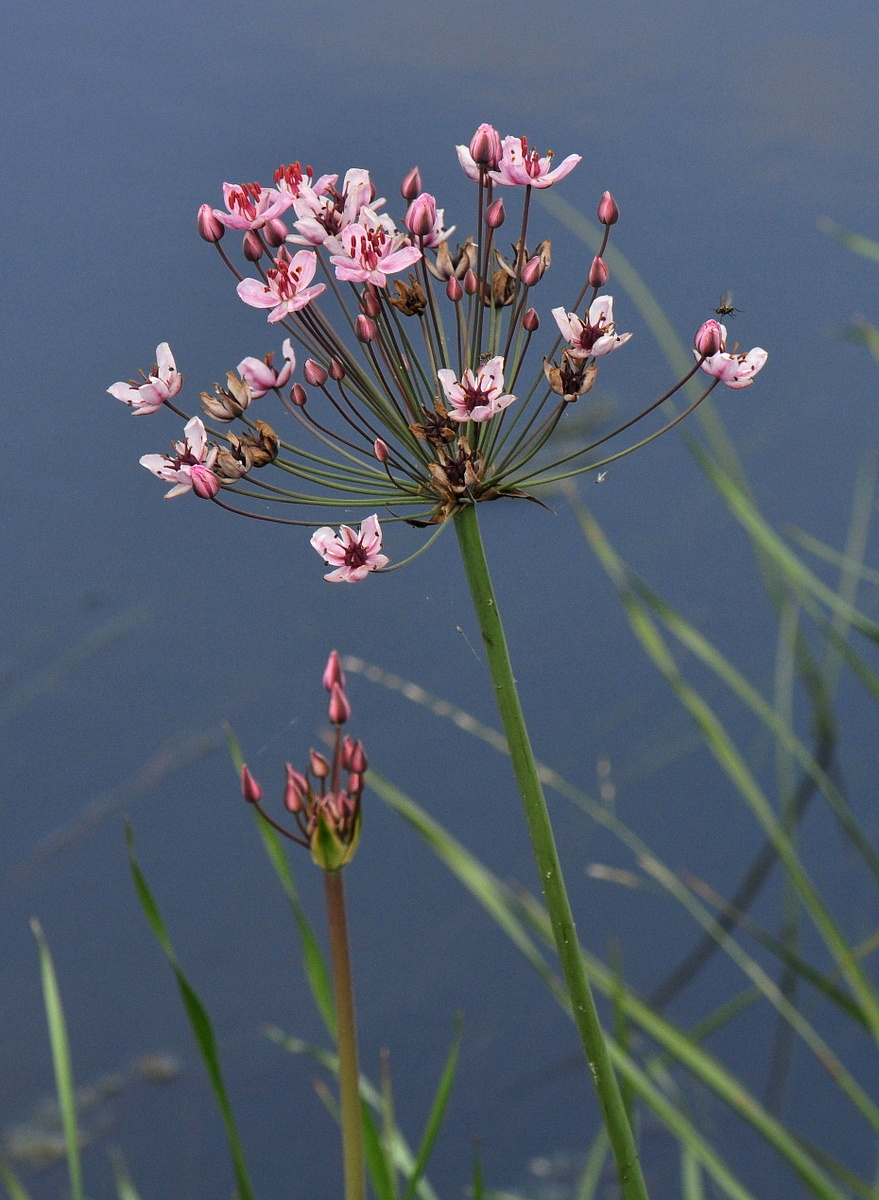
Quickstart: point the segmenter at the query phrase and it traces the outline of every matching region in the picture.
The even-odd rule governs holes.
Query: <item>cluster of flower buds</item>
[[[709,319],[695,335],[696,365],[675,386],[599,437],[555,458],[551,440],[566,410],[594,387],[601,364],[633,336],[617,330],[605,253],[620,208],[607,191],[596,206],[603,237],[574,302],[549,306],[551,343],[539,357],[531,345],[542,319],[533,302],[551,267],[550,241],[528,242],[532,192],[554,186],[578,167],[580,155],[541,155],[524,136],[506,136],[485,123],[457,151],[459,165],[476,186],[473,227],[455,249],[438,198],[424,190],[420,169],[412,168],[399,187],[405,207],[395,222],[364,168],[320,175],[297,162],[276,168],[272,184],[223,184],[224,208],[200,207],[197,229],[235,275],[237,295],[248,307],[265,311],[270,327],[284,327],[283,362],[249,356],[201,398],[202,412],[215,429],[176,406],[183,381],[167,343],[160,344],[152,371],[108,390],[140,416],[167,407],[188,421],[171,455],[147,454],[140,462],[172,486],[169,497],[190,491],[233,513],[317,529],[310,543],[333,569],[324,577],[332,582],[356,582],[389,566],[377,510],[417,527],[442,524],[473,503],[505,497],[533,497],[533,489],[607,466],[669,430],[681,415],[629,443],[602,448],[657,410],[701,369],[713,379],[682,415],[686,416],[720,382],[733,389],[749,386],[767,359],[765,350],[727,351],[725,327]],[[312,444],[282,438],[251,406],[272,392]],[[366,515],[358,532],[346,524],[335,534],[331,511],[356,506]],[[522,198],[521,218],[507,254],[500,237],[516,195]],[[242,239],[243,271],[232,263],[224,238],[235,231]],[[318,519],[289,519],[290,504],[308,506]],[[294,343],[305,353],[299,380]],[[265,503],[277,505],[284,516],[266,516]],[[276,467],[271,484],[260,469]],[[329,317],[326,302],[340,310]]]
[[[295,828],[288,828],[270,816],[262,807],[263,791],[246,764],[241,768],[242,794],[278,832],[310,850],[313,861],[325,871],[337,871],[351,860],[358,844],[361,822],[361,797],[368,763],[362,743],[341,732],[351,716],[351,707],[345,691],[345,679],[338,654],[335,650],[330,654],[323,676],[323,685],[329,694],[328,717],[334,728],[333,752],[331,758],[314,749],[310,751],[308,768],[302,773],[289,763],[285,764],[286,780],[283,799],[285,808],[294,820]]]

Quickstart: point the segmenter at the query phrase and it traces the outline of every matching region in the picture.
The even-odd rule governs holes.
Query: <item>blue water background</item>
[[[280,349],[275,332],[236,299],[229,275],[193,229],[199,203],[219,204],[221,182],[268,178],[277,163],[301,159],[321,173],[365,165],[397,212],[397,183],[414,163],[465,233],[472,199],[452,151],[483,120],[583,162],[557,191],[589,216],[607,187],[623,212],[613,237],[647,281],[685,341],[729,287],[739,308],[734,337],[770,349],[769,365],[753,388],[717,399],[767,518],[843,544],[859,457],[875,447],[877,376],[866,352],[837,335],[856,311],[877,317],[876,266],[849,254],[817,228],[822,214],[874,237],[879,229],[875,7],[865,4],[677,4],[372,3],[104,6],[91,1],[9,11],[4,89],[7,301],[4,314],[3,661],[10,674],[3,725],[2,924],[0,938],[0,1127],[19,1119],[52,1085],[29,916],[39,915],[56,956],[79,1078],[86,1081],[153,1047],[181,1053],[187,1070],[170,1090],[123,1095],[114,1132],[145,1197],[228,1195],[230,1178],[218,1122],[168,974],[131,891],[118,809],[45,861],[31,856],[90,802],[131,779],[158,751],[231,720],[262,783],[279,789],[284,759],[302,760],[325,719],[319,676],[329,648],[357,654],[496,724],[479,638],[451,535],[408,569],[354,588],[328,586],[305,534],[237,520],[187,496],[170,504],[137,459],[178,434],[173,418],[132,419],[104,389],[151,363],[157,342],[170,341],[192,396],[246,356]],[[510,947],[409,831],[374,801],[350,880],[364,1068],[375,1075],[380,1048],[390,1046],[401,1124],[416,1137],[459,1010],[465,1012],[464,1061],[432,1176],[444,1196],[460,1195],[476,1137],[493,1184],[515,1182],[530,1155],[583,1146],[597,1122],[585,1075],[562,1065],[577,1050],[571,1028]],[[556,515],[512,502],[484,507],[483,525],[535,744],[540,757],[594,792],[598,759],[610,759],[618,812],[674,867],[689,867],[729,893],[761,835],[634,641],[611,589],[563,504]],[[333,1127],[310,1088],[312,1069],[266,1042],[265,1021],[320,1041],[283,899],[265,860],[221,748],[122,803],[179,953],[212,1013],[260,1196],[332,1197],[340,1192]],[[618,550],[766,690],[772,685],[775,626],[745,539],[674,434],[582,490]],[[355,723],[373,762],[506,876],[536,885],[508,768],[492,750],[398,696],[352,676]],[[552,801],[583,938],[599,954],[617,938],[630,981],[648,990],[695,937],[672,903],[585,877],[589,861],[631,868],[629,855],[561,801]],[[601,393],[625,412],[667,387],[671,373],[629,301],[617,291],[617,322],[637,336],[601,368]],[[870,1143],[800,1054],[791,1113],[853,1166],[869,1172]],[[853,936],[875,927],[875,900],[852,882],[853,860],[818,804],[807,824],[810,868],[845,908]],[[875,713],[852,685],[841,692],[846,784],[869,832],[875,834]],[[541,314],[574,295],[590,254],[539,208],[533,229],[553,239],[555,264],[539,291]],[[747,1017],[711,1043],[756,1088],[764,1082],[772,1024]],[[767,1154],[716,1110],[712,1132],[747,1179],[798,1192]],[[27,690],[71,645],[133,609],[133,630],[74,670]],[[772,778],[772,747],[720,689],[697,673],[768,783]],[[735,977],[717,965],[673,1010],[687,1024],[728,993]],[[657,1196],[678,1188],[667,1142],[649,1126],[645,1145]],[[307,906],[320,926],[319,883],[304,856],[294,864]],[[112,1195],[103,1149],[88,1153],[91,1196]],[[830,1022],[841,1052],[865,1060],[858,1037]],[[64,1188],[59,1174],[29,1179],[38,1198]],[[419,540],[395,530],[394,558]]]

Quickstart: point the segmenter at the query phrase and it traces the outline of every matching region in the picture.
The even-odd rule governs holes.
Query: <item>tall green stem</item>
[[[507,740],[529,830],[545,901],[550,915],[555,942],[571,1002],[572,1011],[596,1089],[625,1200],[648,1200],[629,1119],[612,1066],[583,963],[547,808],[516,687],[506,640],[481,538],[475,504],[460,510],[454,522],[470,589],[487,654],[497,705]]]
[[[335,997],[344,1170],[344,1200],[365,1200],[366,1195],[354,999],[343,877],[343,870],[324,871],[324,877]]]

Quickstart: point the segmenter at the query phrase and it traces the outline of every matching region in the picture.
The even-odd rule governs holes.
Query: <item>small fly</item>
[[[730,316],[736,313],[744,311],[733,306],[732,301],[732,293],[729,291],[725,291],[720,296],[718,305],[715,310],[717,316]]]

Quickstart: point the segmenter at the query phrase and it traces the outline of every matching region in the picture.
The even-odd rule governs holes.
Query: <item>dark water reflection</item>
[[[169,339],[190,382],[212,380],[242,357],[273,347],[260,317],[243,311],[192,223],[199,202],[217,203],[222,179],[264,178],[280,159],[311,161],[320,172],[368,165],[387,196],[414,160],[461,224],[470,198],[451,151],[483,119],[585,160],[562,193],[588,213],[606,186],[624,209],[618,239],[686,338],[727,287],[736,295],[736,336],[772,351],[757,387],[723,397],[722,412],[768,516],[842,544],[859,451],[875,444],[875,376],[865,354],[832,336],[854,311],[877,314],[875,271],[816,230],[821,213],[872,235],[877,228],[875,13],[863,3],[718,7],[624,3],[588,12],[571,3],[379,4],[367,6],[120,6],[36,4],[14,16],[6,70],[7,194],[15,208],[6,254],[13,289],[5,323],[6,468],[2,474],[4,603],[2,726],[5,777],[0,1002],[0,1127],[18,1120],[52,1082],[27,916],[39,913],[57,958],[80,1078],[86,1082],[153,1048],[183,1053],[188,1070],[169,1090],[121,1094],[113,1133],[145,1195],[222,1196],[230,1181],[214,1112],[170,980],[132,895],[123,850],[120,809],[131,812],[141,856],[178,947],[215,1020],[260,1195],[338,1195],[332,1127],[309,1088],[310,1068],[284,1058],[260,1033],[266,1020],[319,1040],[288,919],[221,749],[196,757],[191,745],[231,719],[260,777],[279,779],[283,758],[304,754],[324,718],[318,675],[331,645],[414,680],[494,724],[490,692],[451,536],[407,570],[357,589],[327,588],[305,537],[244,526],[186,498],[169,505],[136,459],[172,436],[170,423],[129,421],[104,391]],[[466,1011],[466,1056],[433,1178],[444,1196],[459,1194],[477,1135],[493,1182],[520,1179],[528,1156],[579,1146],[596,1119],[582,1072],[540,1073],[572,1053],[572,1032],[525,967],[410,833],[376,803],[351,877],[365,1065],[391,1045],[402,1124],[415,1135],[459,1009]],[[760,836],[639,650],[570,513],[497,505],[485,511],[486,535],[539,755],[593,791],[599,758],[611,760],[619,811],[670,864],[695,870],[728,893]],[[622,553],[763,686],[771,686],[774,627],[743,538],[680,444],[670,439],[617,469],[586,498]],[[356,723],[375,763],[505,875],[533,881],[506,765],[484,747],[396,695],[353,677]],[[584,877],[587,862],[632,865],[609,838],[558,801],[559,838],[574,879],[585,940],[600,953],[617,937],[633,984],[648,990],[694,934],[667,902]],[[666,382],[667,370],[627,300],[618,299],[619,320],[638,335],[602,376],[608,398],[624,407]],[[841,693],[846,781],[856,803],[871,799],[875,757],[873,714],[851,687]],[[748,1016],[713,1042],[750,1084],[762,1085],[772,1029]],[[816,811],[808,832],[827,852],[811,863],[821,884],[846,896],[852,864],[828,820]],[[544,213],[560,295],[572,292],[584,252]],[[751,1181],[772,1168],[770,1158],[727,1122],[714,1133]],[[731,976],[717,965],[673,1010],[686,1023],[729,992]],[[109,813],[58,853],[34,864],[32,855],[97,797]],[[724,695],[717,704],[770,780],[771,749]],[[123,787],[164,747],[186,758],[143,796]],[[679,1186],[659,1134],[646,1130],[657,1196]],[[866,1172],[869,1143],[842,1119],[833,1150]],[[112,1194],[102,1149],[86,1157],[93,1197]],[[853,894],[851,927],[869,933],[876,903]],[[54,670],[71,646],[106,636],[100,652]],[[297,871],[307,905],[319,912],[317,883],[304,860]],[[796,1060],[795,1097],[819,1087],[811,1064]],[[801,1116],[806,1134],[827,1136],[823,1102]],[[861,1049],[850,1029],[831,1030],[844,1057]],[[33,1179],[36,1197],[58,1194],[60,1176]]]

